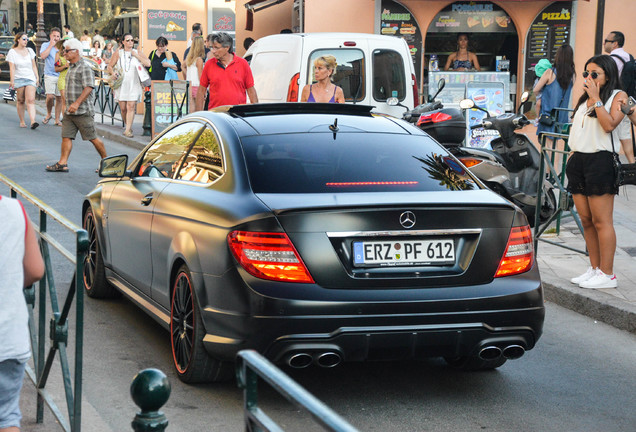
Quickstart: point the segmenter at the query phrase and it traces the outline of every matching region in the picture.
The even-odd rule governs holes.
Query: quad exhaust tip
[[[523,356],[525,352],[525,350],[522,346],[518,345],[510,345],[503,350],[503,356],[507,359],[512,360],[517,359]]]
[[[298,369],[309,367],[312,363],[324,368],[332,368],[338,365],[342,362],[342,356],[340,353],[333,351],[319,351],[312,354],[307,352],[297,352],[288,356],[286,362],[290,367]]]
[[[324,368],[331,368],[337,366],[342,360],[341,355],[335,352],[325,352],[320,354],[316,358],[316,364]]]
[[[293,368],[299,369],[308,367],[313,361],[312,356],[307,353],[297,353],[290,355],[287,361],[288,365]]]
[[[516,344],[512,344],[514,345],[509,345],[502,349],[502,348],[495,346],[486,346],[480,350],[478,356],[483,360],[495,360],[502,356],[507,359],[512,360],[518,359],[525,354],[525,348]]]

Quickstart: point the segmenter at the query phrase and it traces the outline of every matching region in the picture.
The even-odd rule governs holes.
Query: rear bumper
[[[390,360],[444,356],[452,357],[474,355],[486,346],[496,346],[502,349],[510,345],[519,345],[526,350],[532,349],[541,335],[545,312],[540,280],[526,277],[516,283],[518,287],[510,294],[440,300],[432,299],[395,299],[385,302],[357,300],[295,300],[265,296],[250,290],[250,313],[227,312],[210,306],[203,309],[202,314],[207,332],[204,343],[211,355],[224,360],[232,360],[240,349],[255,349],[276,363],[283,363],[296,353],[307,353],[315,357],[325,352],[335,352],[345,361]],[[479,287],[482,292],[496,292],[501,281],[496,281],[493,286]],[[470,293],[474,287],[457,288]],[[514,281],[515,277],[510,277],[506,285]]]

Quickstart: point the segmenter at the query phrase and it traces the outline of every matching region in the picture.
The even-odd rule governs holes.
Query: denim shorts
[[[32,80],[23,78],[16,78],[14,81],[14,88],[17,89],[22,87],[31,86],[36,87],[36,82]]]
[[[20,427],[21,414],[19,404],[20,394],[24,377],[25,364],[13,359],[11,359],[0,362],[0,429],[11,427]]]
[[[581,194],[585,196],[612,194],[618,194],[618,188],[615,184],[615,175],[612,152],[604,151],[600,151],[595,153],[586,153],[574,152],[567,161],[566,172],[568,183],[567,190],[573,194]]]

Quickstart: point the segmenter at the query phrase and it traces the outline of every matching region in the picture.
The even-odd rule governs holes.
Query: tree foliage
[[[84,29],[101,29],[107,26],[114,17],[118,14],[126,0],[66,0],[66,9],[68,16],[68,23],[79,38]]]

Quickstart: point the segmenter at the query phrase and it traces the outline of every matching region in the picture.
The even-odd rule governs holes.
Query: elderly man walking
[[[62,121],[62,133],[61,156],[58,162],[46,167],[46,171],[57,172],[69,172],[67,163],[72,149],[73,141],[79,131],[83,139],[91,142],[99,154],[103,158],[107,156],[103,142],[97,136],[94,124],[93,91],[95,84],[95,79],[93,71],[82,59],[81,54],[84,47],[78,39],[68,39],[64,44],[66,58],[70,64],[66,78],[66,93],[67,109]]]

